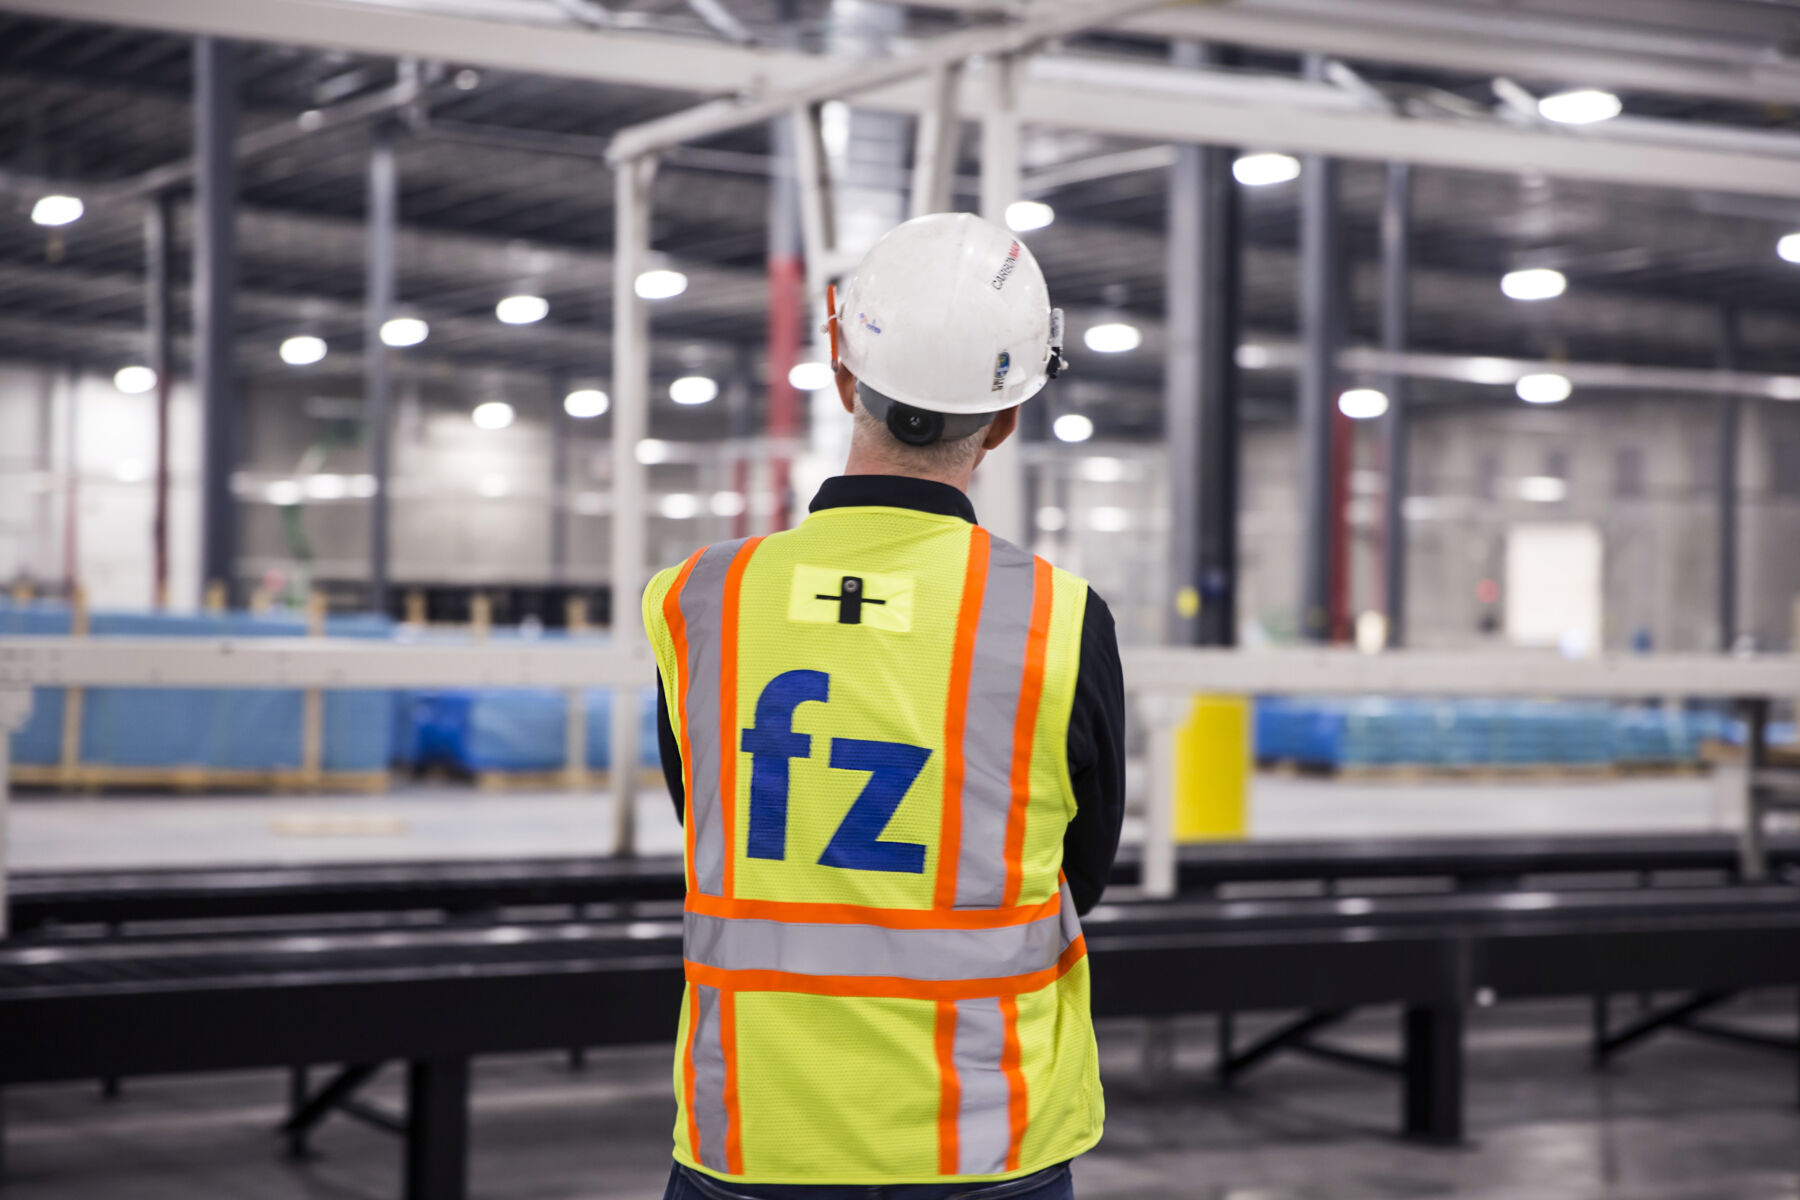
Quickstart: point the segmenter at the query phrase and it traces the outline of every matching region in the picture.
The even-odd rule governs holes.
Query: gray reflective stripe
[[[952,1057],[960,1090],[960,1106],[957,1118],[958,1173],[965,1175],[997,1174],[1005,1170],[1010,1141],[1009,1084],[1002,1067],[1005,1034],[1003,1013],[996,997],[957,1001]]]
[[[1069,887],[1065,880],[1060,885],[1060,910],[1059,915],[1061,928],[1062,944],[1065,948],[1083,934],[1078,912]]]
[[[1011,776],[1015,729],[1033,604],[1035,557],[998,538],[991,538],[988,571],[971,664],[963,740],[964,778],[961,802],[961,835],[955,901],[956,908],[997,907],[1003,903],[1005,883],[1005,836],[1012,801]]]
[[[697,985],[697,1010],[690,1018],[698,1022],[693,1043],[695,1075],[693,1106],[700,1137],[698,1156],[702,1165],[721,1171],[728,1170],[726,1147],[729,1122],[724,1098],[726,1079],[726,1072],[721,1033],[721,1004],[718,989]]]
[[[1054,967],[1065,943],[1062,915],[1055,913],[1027,924],[980,930],[886,929],[867,925],[796,923],[744,918],[721,918],[690,912],[684,914],[685,954],[690,961],[723,970],[770,970],[822,976],[888,976],[923,981],[950,981],[1015,976]]]
[[[725,582],[730,565],[745,538],[709,546],[692,569],[679,597],[688,651],[688,688],[683,720],[691,761],[696,883],[700,892],[722,896],[725,853],[722,812],[719,794],[719,684],[721,664],[722,618]]]

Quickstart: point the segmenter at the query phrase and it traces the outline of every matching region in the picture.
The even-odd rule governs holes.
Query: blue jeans
[[[865,1185],[760,1185],[727,1183],[688,1169],[678,1163],[673,1165],[663,1200],[1074,1200],[1070,1168],[1067,1162],[1017,1179],[988,1183]]]

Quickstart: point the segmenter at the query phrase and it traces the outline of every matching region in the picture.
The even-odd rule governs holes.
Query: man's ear
[[[836,367],[835,381],[841,404],[847,413],[854,413],[856,377],[840,362]]]
[[[994,450],[1016,431],[1020,407],[1016,405],[1010,408],[998,411],[988,425],[982,441],[982,449],[986,451]]]

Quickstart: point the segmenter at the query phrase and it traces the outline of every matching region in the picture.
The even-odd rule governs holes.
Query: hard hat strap
[[[826,323],[829,337],[830,359],[834,374],[839,368],[839,334],[835,284],[827,283],[827,294],[828,318]]]

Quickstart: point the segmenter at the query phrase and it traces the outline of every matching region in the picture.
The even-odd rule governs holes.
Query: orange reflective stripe
[[[685,910],[711,917],[813,924],[856,924],[892,929],[937,930],[993,929],[1032,923],[1056,913],[1060,907],[1060,894],[1036,905],[998,909],[894,909],[845,904],[738,899],[732,900],[690,891],[685,902]]]
[[[695,1162],[701,1162],[700,1136],[695,1104],[696,1070],[694,1057],[695,1041],[699,1016],[697,985],[690,981],[686,990],[688,1028],[682,1054],[683,1110],[686,1115],[690,1154]]]
[[[938,1174],[952,1177],[958,1173],[959,1158],[958,1121],[961,1101],[960,1084],[954,1061],[954,1047],[956,1024],[956,1006],[954,1001],[938,1000],[936,1007],[935,1050],[940,1079],[940,1107],[938,1121]]]
[[[743,1174],[741,1123],[738,1085],[735,1001],[735,994],[729,990],[721,990],[719,996],[720,1035],[725,1067],[724,1104],[727,1114],[726,1159],[728,1172],[734,1176]]]
[[[965,764],[963,742],[972,660],[988,570],[989,534],[977,525],[971,531],[946,704],[944,775],[937,878],[934,900],[935,908],[949,910],[955,906],[957,864],[961,849],[962,797]]]
[[[726,575],[721,613],[721,645],[719,689],[718,693],[720,728],[719,802],[724,845],[722,892],[726,898],[734,893],[734,865],[737,852],[735,821],[737,804],[736,769],[739,750],[736,721],[738,629],[739,602],[743,576],[751,557],[762,538],[755,537],[745,540],[734,556]]]
[[[704,552],[704,546],[685,561],[663,601],[663,615],[672,640],[676,665],[676,694],[672,699],[673,710],[681,713],[681,732],[679,741],[684,785],[684,819],[686,846],[685,865],[687,890],[691,893],[696,889],[694,841],[692,758],[687,709],[687,699],[689,687],[686,621],[680,606],[680,596],[694,568]]]
[[[727,970],[684,960],[686,978],[692,983],[727,991],[782,992],[840,997],[917,999],[940,1001],[1015,995],[1038,990],[1059,980],[1085,955],[1085,939],[1077,939],[1063,952],[1055,966],[1026,974],[1007,977],[940,981],[925,981],[889,976],[838,976],[810,975],[774,970]]]
[[[1023,852],[1030,795],[1030,780],[1035,732],[1044,679],[1052,601],[1053,576],[1049,562],[1041,557],[1035,559],[1033,603],[1015,725],[1010,779],[1011,799],[1004,846],[1005,876],[1002,905],[1008,908],[1017,905],[1023,879]]]
[[[1028,1121],[1028,1098],[1025,1080],[1020,1066],[1021,1052],[1018,1031],[1018,1014],[1016,997],[1004,994],[999,1000],[1004,1026],[1004,1045],[1000,1062],[1009,1087],[1008,1113],[1009,1117],[1009,1138],[1005,1169],[1010,1171],[1019,1169],[1022,1141]]]

